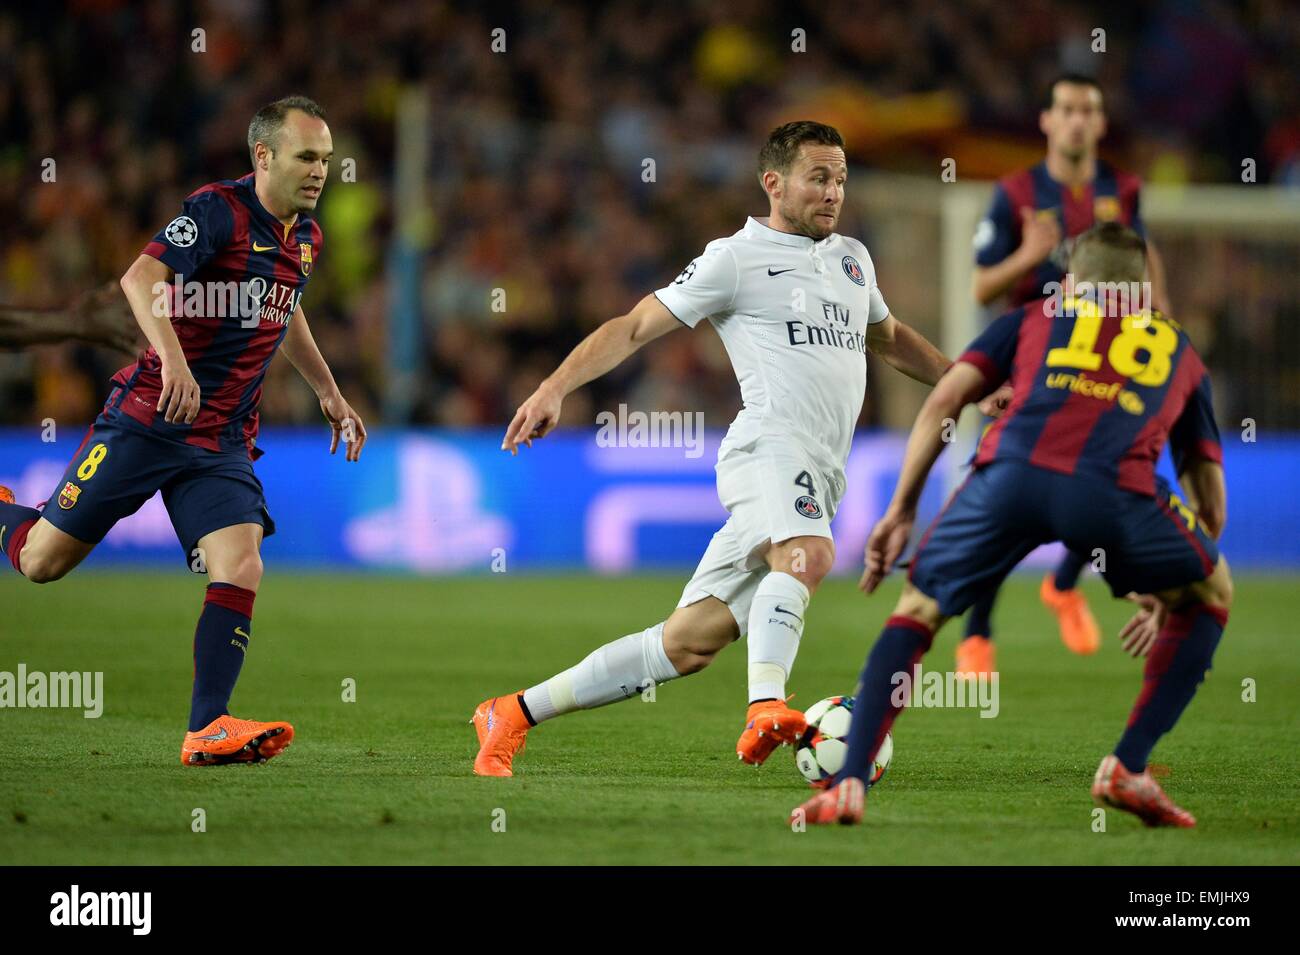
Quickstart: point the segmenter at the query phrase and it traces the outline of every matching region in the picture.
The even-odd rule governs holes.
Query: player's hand
[[[559,420],[563,396],[556,389],[544,382],[518,409],[507,430],[501,448],[515,455],[520,444],[530,447],[533,439],[540,439],[556,427]]]
[[[1021,250],[1030,261],[1037,264],[1048,258],[1062,240],[1063,236],[1056,216],[1039,216],[1035,210],[1025,206],[1020,209],[1022,220],[1022,235]]]
[[[1013,396],[1013,387],[1009,384],[1004,384],[977,404],[981,413],[990,418],[999,418],[1009,405]]]
[[[897,512],[891,508],[877,523],[870,534],[865,551],[865,569],[858,588],[868,595],[873,593],[882,581],[891,571],[905,548],[910,537],[915,518],[914,512]]]
[[[1149,594],[1128,593],[1125,598],[1137,604],[1140,608],[1121,630],[1120,635],[1122,648],[1133,657],[1145,657],[1154,645],[1164,624],[1168,609],[1161,599]]]
[[[350,462],[358,461],[367,437],[367,431],[361,418],[337,391],[320,399],[321,409],[331,428],[330,455],[335,454],[341,437],[345,445],[345,461]]]
[[[68,309],[80,324],[79,336],[88,342],[108,346],[133,355],[137,350],[139,330],[130,306],[124,295],[118,281],[111,281],[77,296]]]
[[[169,423],[192,424],[200,409],[201,400],[200,389],[187,363],[182,361],[179,365],[163,363],[161,370],[162,388],[156,410],[164,413],[164,420]]]

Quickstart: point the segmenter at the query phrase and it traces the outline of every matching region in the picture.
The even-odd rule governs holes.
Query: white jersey
[[[732,236],[715,240],[670,285],[654,293],[661,303],[689,328],[708,317],[720,335],[737,376],[744,406],[730,427],[718,454],[721,461],[732,449],[752,447],[765,433],[792,437],[805,448],[841,493],[853,432],[866,394],[866,325],[883,321],[890,313],[878,287],[872,261],[863,243],[834,233],[821,240],[775,230],[752,216],[743,228]]]

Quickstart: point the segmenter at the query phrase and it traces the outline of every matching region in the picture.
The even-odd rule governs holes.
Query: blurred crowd
[[[568,4],[543,0],[498,4],[311,0],[73,1],[6,9],[0,23],[0,303],[46,305],[118,276],[193,188],[250,171],[244,134],[256,108],[289,92],[305,93],[326,107],[339,160],[355,160],[355,182],[342,182],[337,161],[318,210],[326,238],[303,308],[347,398],[373,423],[501,426],[522,399],[585,333],[671,279],[707,243],[767,209],[753,172],[758,145],[778,122],[811,115],[842,127],[854,168],[935,174],[939,157],[956,155],[962,174],[993,178],[1042,154],[1036,118],[1045,84],[1063,68],[1099,76],[1113,127],[1102,153],[1154,181],[1239,182],[1241,157],[1256,158],[1258,181],[1300,187],[1300,18],[1287,0],[1176,0],[1119,6],[1048,0],[855,0]],[[707,425],[724,426],[738,406],[738,392],[717,336],[705,329],[667,337],[566,404],[566,423],[591,424],[596,410],[616,406],[705,411]],[[1287,357],[1277,375],[1297,376],[1294,254],[1236,263],[1226,247],[1221,275],[1253,290],[1289,283],[1289,302],[1265,295],[1240,307],[1227,287],[1200,289],[1198,321],[1213,369],[1234,375],[1253,349]],[[0,354],[0,424],[91,419],[124,355],[68,344]],[[420,276],[418,354],[394,356],[392,242],[404,201],[394,184],[399,104],[412,87],[429,103],[427,207],[416,238]],[[279,358],[264,393],[264,421],[299,424],[320,420],[313,396]],[[839,229],[877,246],[894,240],[858,206]],[[397,402],[389,392],[395,362],[414,362],[417,387]],[[933,279],[903,263],[881,281],[887,293]],[[863,423],[881,420],[881,402],[870,402]],[[54,159],[54,182],[41,179],[46,159]],[[1247,308],[1250,321],[1238,326],[1232,307]]]

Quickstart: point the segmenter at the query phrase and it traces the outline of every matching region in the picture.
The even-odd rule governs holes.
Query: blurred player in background
[[[234,719],[227,710],[250,640],[253,603],[262,577],[261,540],[275,531],[254,466],[262,383],[274,354],[280,349],[315,391],[332,430],[331,455],[344,437],[348,462],[358,460],[366,435],[362,421],[340,394],[309,330],[300,302],[321,249],[321,227],[312,219],[334,149],[321,107],[305,97],[287,97],[259,110],[249,127],[248,143],[255,172],[242,178],[211,183],[188,196],[181,213],[160,231],[121,279],[121,288],[151,346],[136,363],[116,373],[105,404],[44,511],[16,505],[9,489],[0,488],[0,545],[17,571],[36,583],[58,580],[79,564],[118,521],[135,512],[159,490],[192,569],[207,573],[210,580],[194,639],[194,678],[189,728],[180,751],[183,765],[194,766],[263,761],[280,753],[294,738],[291,724]]]
[[[726,348],[740,385],[744,405],[720,447],[717,468],[719,498],[731,516],[714,537],[673,613],[664,621],[604,645],[575,666],[522,692],[488,699],[473,713],[480,744],[475,773],[506,777],[530,727],[555,716],[631,698],[650,686],[700,671],[723,647],[748,634],[749,707],[736,751],[741,761],[758,766],[778,745],[795,739],[806,728],[803,715],[785,704],[785,686],[797,652],[809,599],[833,564],[834,552],[830,523],[845,489],[844,467],[865,394],[867,349],[910,377],[932,385],[951,364],[931,343],[890,315],[865,246],[833,232],[844,202],[847,168],[840,133],[818,122],[794,122],[774,130],[759,155],[759,177],[771,205],[768,219],[751,219],[731,237],[715,240],[668,286],[644,298],[626,315],[610,320],[585,339],[517,411],[502,445],[512,452],[556,427],[565,395],[619,365],[644,345],[676,329],[711,320]]]
[[[1046,159],[997,182],[990,210],[976,232],[975,299],[984,306],[1000,301],[1016,307],[1049,294],[1049,283],[1062,282],[1072,240],[1099,222],[1117,221],[1145,237],[1139,209],[1140,179],[1098,158],[1098,144],[1107,131],[1101,88],[1092,77],[1066,73],[1050,83],[1038,124],[1047,139]],[[1077,584],[1086,562],[1085,556],[1068,551],[1054,573],[1043,577],[1040,599],[1056,614],[1063,642],[1075,653],[1092,654],[1100,646],[1100,631]],[[991,618],[996,590],[980,596],[968,614],[964,640],[958,645],[956,671],[967,674],[989,673],[996,669]],[[1163,269],[1154,245],[1147,241],[1148,269],[1152,300],[1143,304],[1168,311]]]
[[[110,347],[129,353],[135,353],[138,329],[132,311],[123,298],[119,283],[114,281],[79,296],[67,307],[41,308],[0,305],[0,348],[23,348],[33,345],[54,344],[72,340]]]
[[[858,823],[863,814],[866,769],[907,699],[895,675],[912,673],[941,626],[1002,580],[1033,548],[1057,539],[1076,550],[1104,549],[1107,559],[1103,575],[1116,597],[1129,596],[1145,606],[1125,630],[1125,650],[1146,657],[1143,686],[1115,751],[1100,762],[1091,793],[1100,802],[1137,815],[1149,826],[1194,826],[1193,815],[1173,804],[1145,767],[1157,740],[1172,729],[1209,668],[1232,606],[1232,587],[1227,565],[1215,544],[1226,518],[1226,495],[1208,373],[1182,328],[1159,313],[1131,314],[1109,297],[1033,301],[997,319],[962,355],[926,401],[914,424],[894,498],[869,538],[867,567],[860,586],[871,594],[907,546],[925,479],[942,449],[942,422],[1010,378],[1015,386],[1013,402],[981,442],[972,473],[925,533],[915,551],[903,593],[867,661],[856,696],[846,761],[834,787],[798,808],[809,822]],[[1078,282],[1140,282],[1145,264],[1146,244],[1136,232],[1112,221],[1083,234],[1074,247],[1069,267]],[[1154,471],[1167,439],[1188,505]]]

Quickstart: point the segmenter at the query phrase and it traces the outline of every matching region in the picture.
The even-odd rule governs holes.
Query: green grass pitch
[[[534,732],[511,780],[480,779],[470,773],[476,738],[466,720],[482,697],[517,689],[574,663],[597,645],[662,619],[677,599],[683,578],[496,577],[434,580],[373,576],[280,576],[272,567],[259,596],[251,647],[233,707],[237,715],[293,721],[299,735],[288,753],[263,766],[184,769],[177,759],[189,704],[192,633],[203,585],[182,575],[84,573],[39,589],[6,572],[0,579],[0,669],[104,671],[105,712],[98,720],[67,709],[0,709],[0,861],[24,864],[820,864],[1294,864],[1300,861],[1300,659],[1296,643],[1300,588],[1283,578],[1245,577],[1213,671],[1180,724],[1156,751],[1154,762],[1170,767],[1165,788],[1201,820],[1195,831],[1146,831],[1134,818],[1108,812],[1105,832],[1096,832],[1088,788],[1096,764],[1117,739],[1140,682],[1140,664],[1121,653],[1114,635],[1128,613],[1092,578],[1085,585],[1107,636],[1101,653],[1084,659],[1066,652],[1036,597],[1036,577],[1013,577],[998,606],[1001,715],[981,720],[975,710],[910,710],[896,723],[894,765],[869,798],[863,827],[792,832],[785,815],[809,793],[785,749],[756,771],[733,756],[745,705],[745,649],[733,646],[702,674],[658,688],[655,702],[636,700],[557,720]],[[868,601],[846,580],[834,580],[813,599],[792,689],[798,705],[852,690],[866,651],[897,597],[897,581]],[[949,669],[958,632],[954,624],[940,635],[926,663]],[[191,831],[196,807],[206,813],[206,832]],[[341,699],[347,678],[356,680],[356,702]],[[1246,679],[1255,681],[1257,701],[1242,701]]]

